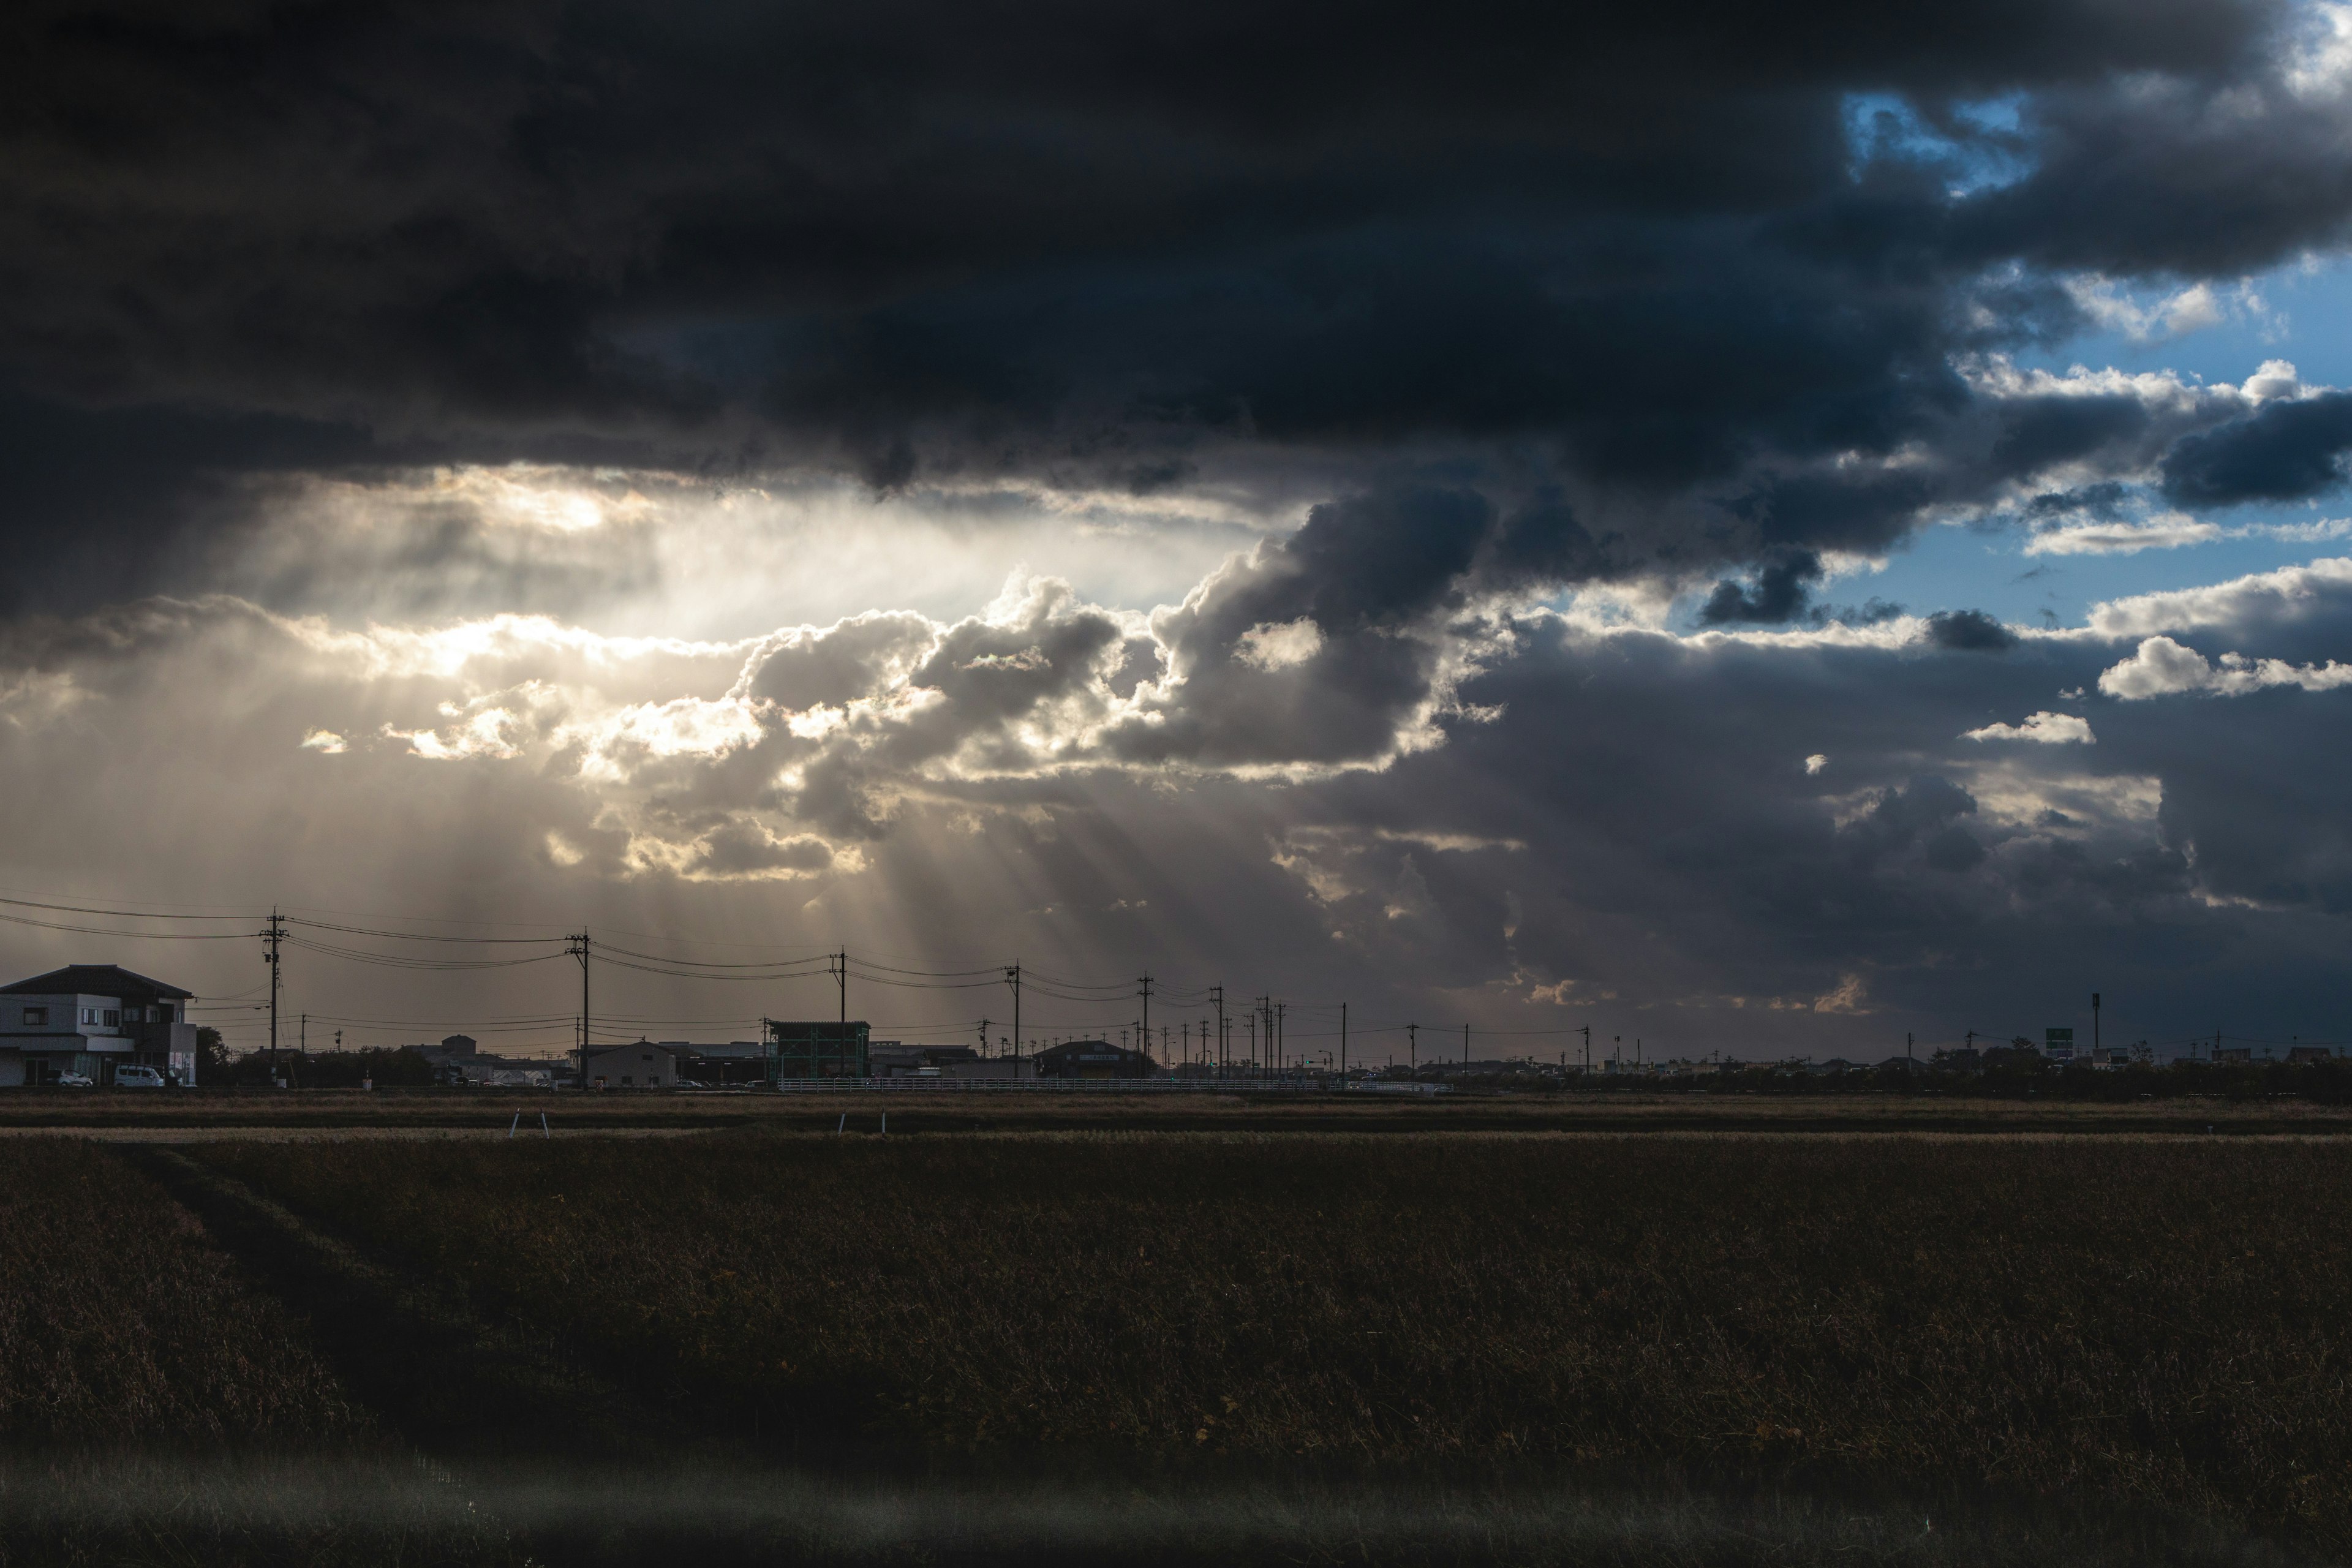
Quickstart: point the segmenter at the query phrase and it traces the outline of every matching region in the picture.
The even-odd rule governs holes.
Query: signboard
[[[2074,1030],[2070,1027],[2052,1027],[2045,1029],[2045,1055],[2055,1061],[2070,1061],[2074,1054]]]

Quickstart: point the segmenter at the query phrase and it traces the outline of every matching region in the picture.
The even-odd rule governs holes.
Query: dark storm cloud
[[[1823,567],[1817,553],[1798,551],[1766,564],[1753,587],[1746,589],[1730,581],[1720,582],[1700,610],[1700,620],[1706,625],[1779,624],[1794,620],[1806,606],[1811,584],[1820,580]]]
[[[2289,93],[2273,66],[2284,7],[2256,0],[1786,7],[1726,0],[1565,12],[1528,6],[1131,5],[643,8],[603,4],[317,7],[37,4],[12,12],[0,57],[0,368],[28,397],[182,418],[319,420],[320,433],[169,458],[126,507],[27,487],[10,510],[20,531],[51,535],[86,513],[120,542],[189,512],[194,475],[299,460],[323,467],[426,454],[647,463],[719,475],[814,462],[894,487],[927,474],[993,473],[1142,494],[1300,460],[1373,463],[1432,444],[1511,479],[1514,497],[1557,490],[1580,533],[1496,552],[1538,577],[1754,562],[1776,552],[1885,549],[1930,504],[1979,496],[2007,478],[2145,437],[2128,398],[2011,409],[1989,435],[1952,357],[2063,337],[2081,318],[2064,291],[2011,259],[2150,276],[2255,265],[2336,234],[2352,194],[2321,154],[2336,110]],[[1853,93],[1905,94],[1923,129],[1848,142]],[[1832,459],[1925,448],[1920,473],[1825,472]],[[1969,118],[1961,105],[2022,92],[2014,128]],[[2009,183],[1953,195],[1954,181],[1998,163]],[[2261,110],[2231,119],[2211,108],[2233,89]]]
[[[2333,489],[2343,481],[2342,455],[2352,444],[2352,394],[2327,393],[2307,398],[2267,404],[2251,416],[2178,442],[2165,460],[2163,478],[2167,496],[2182,504],[2203,507],[2307,499]]]
[[[1949,612],[1938,612],[1927,617],[1927,637],[1939,647],[1957,650],[1999,652],[2016,646],[2019,639],[2007,626],[1982,611],[1971,609]]]

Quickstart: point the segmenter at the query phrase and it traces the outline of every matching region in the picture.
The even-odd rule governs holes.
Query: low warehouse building
[[[1144,1053],[1100,1040],[1064,1042],[1037,1053],[1034,1058],[1037,1077],[1048,1079],[1139,1079],[1149,1077],[1156,1068]]]
[[[587,1055],[585,1075],[587,1085],[593,1089],[675,1088],[678,1080],[678,1047],[641,1039],[636,1043],[593,1051]]]

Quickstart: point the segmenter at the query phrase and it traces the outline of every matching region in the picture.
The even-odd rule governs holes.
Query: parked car
[[[113,1076],[113,1086],[119,1089],[160,1089],[166,1087],[165,1081],[158,1069],[151,1066],[127,1065],[117,1068]]]
[[[89,1088],[95,1087],[92,1079],[87,1075],[74,1071],[60,1072],[52,1081],[56,1086],[62,1088]]]

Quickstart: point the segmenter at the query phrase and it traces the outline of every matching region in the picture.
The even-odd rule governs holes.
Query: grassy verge
[[[2352,1295],[2352,1166],[2329,1144],[1079,1135],[1076,1137],[768,1139],[491,1145],[215,1145],[205,1157],[648,1375],[683,1380],[711,1402],[850,1419],[873,1433],[932,1444],[1084,1444],[1144,1451],[1405,1462],[1454,1458],[1787,1467],[2087,1496],[2303,1529],[2338,1546],[2352,1540],[2352,1398],[2340,1303]]]

